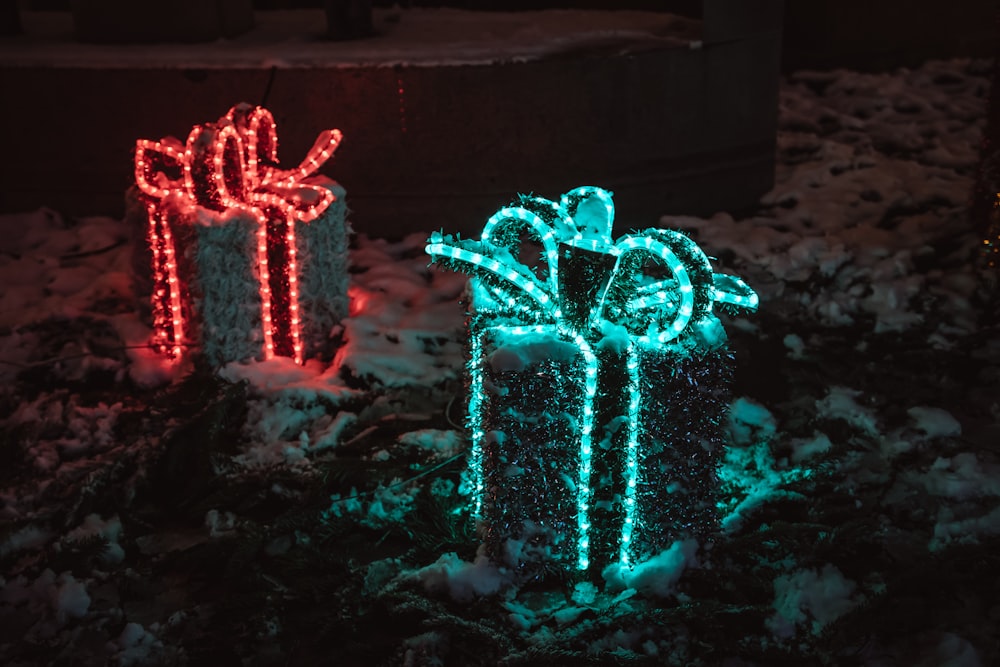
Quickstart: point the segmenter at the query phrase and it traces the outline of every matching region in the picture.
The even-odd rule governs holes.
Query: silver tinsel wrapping
[[[335,200],[317,220],[296,223],[296,241],[299,266],[300,308],[303,324],[302,334],[306,358],[331,359],[334,353],[331,332],[348,314],[348,280],[350,226],[347,220],[346,192],[341,185],[324,177],[313,177],[309,182],[326,188],[334,194]]]
[[[643,561],[669,547],[674,541],[690,537],[707,539],[718,527],[717,505],[719,492],[717,470],[723,451],[721,425],[728,410],[733,359],[724,344],[708,348],[641,354],[642,381],[640,417],[646,436],[640,444],[639,457],[640,478],[637,491],[637,530],[633,537],[630,553],[632,562]]]
[[[580,464],[579,427],[584,395],[582,353],[574,344],[559,340],[555,333],[513,338],[486,327],[477,327],[473,335],[481,336],[484,399],[481,405],[481,419],[485,436],[482,465],[486,496],[483,509],[485,540],[492,558],[519,567],[552,561],[568,565],[576,562],[578,468]]]
[[[589,551],[590,568],[595,574],[626,552],[630,563],[640,562],[669,548],[674,541],[692,537],[707,539],[717,527],[718,481],[716,471],[722,451],[721,426],[728,404],[733,361],[723,340],[710,342],[689,339],[657,349],[639,351],[638,460],[634,523],[629,545],[622,550],[622,530],[625,519],[626,449],[630,387],[624,354],[597,341],[597,391],[592,404],[595,414],[589,483],[591,489]],[[470,334],[478,338],[483,397],[476,420],[485,434],[481,466],[485,489],[481,524],[489,555],[498,562],[532,575],[556,564],[572,570],[578,563],[578,503],[582,412],[585,406],[585,360],[578,346],[555,332],[513,336],[501,333],[492,317],[473,317]]]

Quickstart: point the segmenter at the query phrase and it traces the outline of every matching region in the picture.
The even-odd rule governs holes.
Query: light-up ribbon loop
[[[174,138],[159,141],[139,140],[136,145],[135,172],[137,186],[151,201],[150,216],[157,202],[173,194],[183,201],[216,210],[239,209],[251,215],[257,222],[257,265],[259,276],[265,358],[286,353],[302,364],[303,356],[298,298],[298,268],[296,256],[295,221],[309,222],[321,215],[336,198],[327,188],[303,182],[333,154],[343,137],[338,130],[323,131],[299,167],[287,170],[277,169],[277,136],[273,116],[265,108],[243,104],[233,107],[219,122],[193,127],[183,148]],[[287,263],[282,272],[271,272],[268,259],[270,246],[279,248]],[[275,320],[287,323],[287,335],[283,340],[275,341]],[[179,345],[180,328],[174,326],[174,340]],[[154,253],[164,242],[158,235]],[[174,274],[170,282],[172,291],[177,288]]]
[[[465,271],[482,278],[484,284],[501,304],[513,309],[519,309],[534,322],[553,322],[561,318],[557,303],[558,275],[557,230],[550,223],[559,219],[564,228],[571,232],[572,221],[566,217],[554,203],[540,198],[522,198],[522,206],[502,208],[488,220],[482,233],[480,242],[447,239],[438,233],[432,235],[426,248],[428,254],[463,267]],[[542,258],[548,267],[542,280],[518,258],[522,232],[539,243],[542,248]]]
[[[308,222],[319,216],[335,200],[333,195],[327,188],[302,182],[331,157],[342,140],[342,134],[336,129],[322,131],[298,167],[287,170],[277,169],[277,145],[276,127],[272,114],[265,108],[242,104],[231,109],[225,117],[233,126],[240,138],[243,155],[242,163],[250,187],[249,198],[258,204],[292,208],[290,215],[298,220]]]

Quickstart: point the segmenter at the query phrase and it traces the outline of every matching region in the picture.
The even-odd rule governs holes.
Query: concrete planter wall
[[[550,198],[584,183],[614,190],[619,211],[616,233],[656,223],[665,212],[703,214],[750,207],[773,185],[779,61],[781,3],[770,0],[708,0],[702,39],[682,46],[630,49],[604,53],[595,48],[532,61],[459,66],[327,66],[188,70],[126,66],[114,69],[0,66],[0,85],[24,103],[5,106],[5,144],[17,160],[0,163],[0,209],[17,211],[47,204],[76,214],[122,214],[123,191],[130,185],[134,140],[140,137],[185,136],[192,125],[215,118],[238,101],[257,102],[268,89],[267,106],[277,117],[282,162],[300,160],[320,129],[338,127],[346,140],[324,172],[344,185],[356,230],[386,237],[438,228],[475,232],[489,215],[520,192],[536,192]],[[713,10],[726,3],[756,3],[762,11],[712,18]],[[13,131],[9,128],[43,128],[47,131]]]

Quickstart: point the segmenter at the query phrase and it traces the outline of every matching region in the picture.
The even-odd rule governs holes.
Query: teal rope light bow
[[[611,241],[614,210],[611,192],[587,185],[564,194],[559,203],[538,197],[522,197],[520,206],[504,207],[487,221],[479,242],[433,233],[425,251],[443,265],[478,277],[503,309],[518,311],[532,322],[557,324],[563,333],[588,335],[606,321],[625,326],[642,343],[664,343],[678,337],[689,325],[707,315],[716,303],[752,310],[758,306],[758,297],[741,278],[712,272],[708,258],[692,239],[678,232],[652,228]],[[547,269],[541,277],[517,258],[517,245],[523,232],[540,243]],[[653,279],[643,272],[649,259],[666,271],[661,280]]]
[[[709,260],[693,240],[678,232],[653,228],[611,240],[614,210],[611,192],[587,185],[564,194],[558,203],[536,196],[521,196],[519,206],[504,207],[488,220],[478,241],[432,233],[425,250],[437,263],[474,276],[473,303],[476,315],[498,320],[495,329],[512,335],[533,335],[554,329],[579,347],[585,363],[584,404],[581,413],[577,510],[578,532],[577,546],[579,570],[588,569],[591,459],[596,416],[593,404],[597,391],[597,358],[594,345],[604,333],[607,323],[624,327],[630,335],[627,360],[629,401],[626,464],[625,520],[621,533],[621,565],[629,566],[628,552],[635,516],[639,427],[639,363],[635,345],[660,347],[680,337],[690,325],[705,320],[716,304],[752,310],[758,306],[758,296],[739,277],[713,273]],[[471,344],[469,417],[472,445],[471,461],[474,483],[474,514],[480,517],[485,485],[482,462],[485,434],[481,414],[484,399],[481,339],[474,335]],[[537,272],[522,262],[522,238],[530,238],[539,245],[546,268]]]

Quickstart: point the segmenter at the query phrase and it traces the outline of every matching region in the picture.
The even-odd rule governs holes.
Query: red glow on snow
[[[270,359],[276,354],[292,356],[297,364],[303,363],[295,232],[295,222],[310,222],[320,216],[336,198],[328,189],[302,182],[332,156],[343,136],[337,129],[323,131],[298,167],[287,170],[277,169],[277,130],[272,114],[264,108],[238,104],[217,122],[193,127],[184,145],[169,137],[158,142],[142,139],[136,143],[135,170],[136,184],[146,196],[150,222],[148,238],[153,254],[154,289],[153,294],[155,347],[173,359],[179,358],[185,330],[181,306],[181,293],[169,220],[160,203],[171,194],[190,204],[217,210],[242,210],[257,220],[256,262],[259,276],[264,359]],[[167,172],[180,171],[180,178],[171,178]],[[279,266],[271,266],[277,257]]]
[[[349,309],[349,316],[355,316],[364,313],[371,297],[369,293],[360,287],[354,286],[348,287]]]

